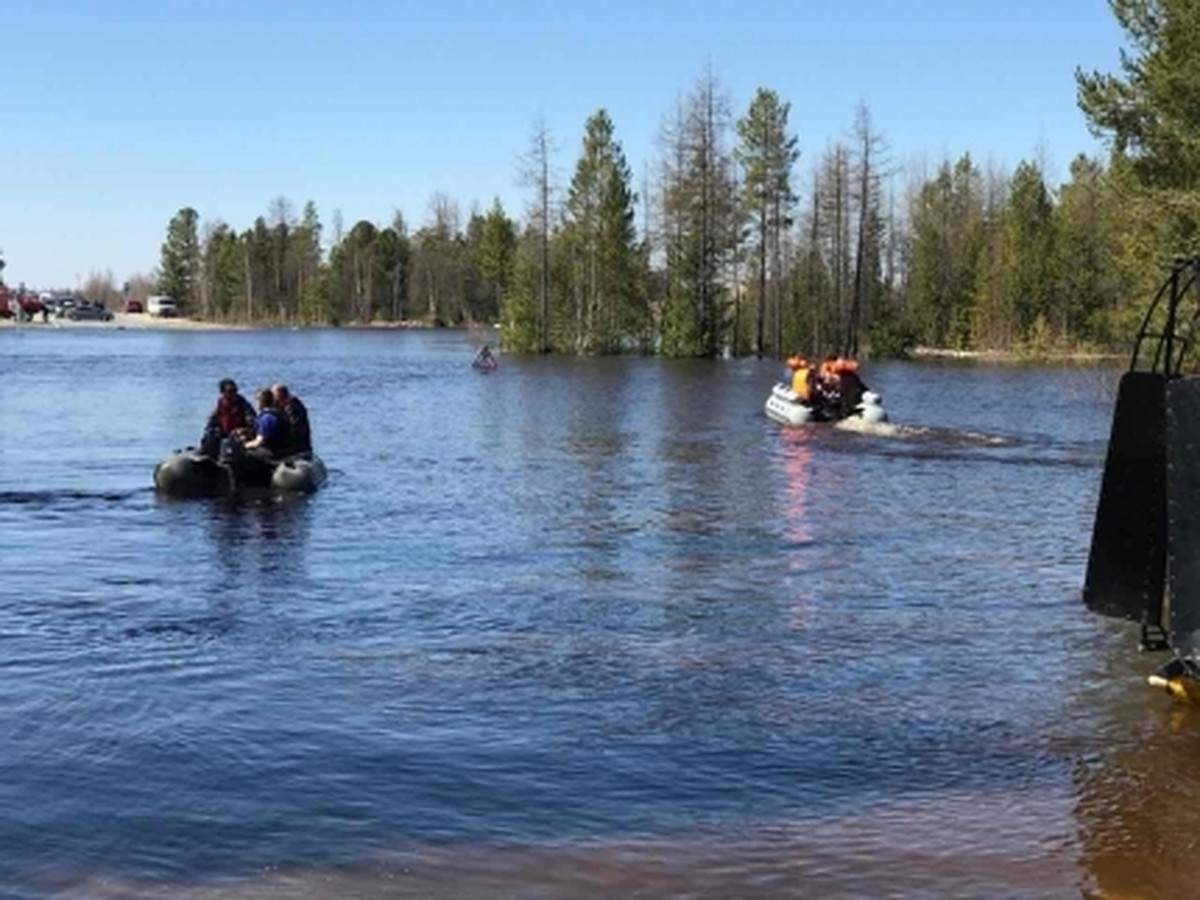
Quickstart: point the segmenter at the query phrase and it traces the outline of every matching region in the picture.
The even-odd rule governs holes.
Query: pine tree
[[[759,88],[746,114],[736,125],[740,142],[734,153],[742,168],[742,205],[750,221],[754,238],[756,287],[754,353],[761,358],[766,343],[765,330],[768,317],[772,322],[771,348],[777,355],[782,353],[781,249],[785,233],[791,222],[791,214],[796,198],[791,182],[793,166],[799,157],[797,138],[788,131],[790,104],[782,102],[774,91]]]
[[[635,196],[630,187],[631,175],[620,144],[615,140],[613,123],[604,109],[588,118],[581,154],[568,192],[564,235],[571,254],[571,294],[576,300],[573,344],[577,353],[618,352],[630,332],[639,330],[637,286],[638,249],[634,223]]]
[[[485,309],[488,319],[493,320],[499,316],[514,278],[517,245],[516,226],[506,214],[499,199],[495,198],[489,211],[482,219],[475,263],[488,290],[487,303]]]
[[[160,293],[168,295],[175,299],[181,310],[186,313],[199,307],[198,282],[200,271],[200,250],[198,232],[199,215],[196,210],[190,207],[181,208],[168,223],[166,239],[162,246],[158,289]]]
[[[1110,5],[1133,50],[1121,53],[1122,76],[1076,70],[1078,101],[1094,134],[1110,139],[1114,166],[1128,159],[1131,173],[1157,208],[1157,217],[1169,219],[1170,227],[1166,240],[1174,246],[1153,248],[1160,259],[1173,251],[1192,252],[1200,241],[1200,106],[1195,98],[1200,97],[1200,9],[1195,0],[1110,0]]]
[[[734,161],[726,146],[730,123],[729,101],[711,72],[701,79],[687,101],[681,105],[665,135],[666,151],[663,170],[662,211],[664,248],[668,282],[662,329],[662,352],[671,356],[716,357],[726,349],[729,340],[728,271],[736,246],[735,217],[737,213]]]

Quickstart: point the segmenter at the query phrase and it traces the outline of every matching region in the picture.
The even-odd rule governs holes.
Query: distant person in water
[[[475,356],[472,363],[473,368],[484,370],[493,370],[498,368],[498,361],[489,344],[485,343],[480,349]]]
[[[216,405],[207,422],[201,442],[201,452],[214,456],[219,454],[222,441],[231,437],[239,437],[252,433],[256,424],[256,413],[249,401],[239,393],[237,383],[231,378],[224,378],[219,383],[219,393]]]
[[[311,429],[307,409],[298,397],[292,395],[288,387],[282,383],[276,383],[271,389],[277,408],[287,421],[289,438],[288,455],[299,453],[311,454],[312,448]]]

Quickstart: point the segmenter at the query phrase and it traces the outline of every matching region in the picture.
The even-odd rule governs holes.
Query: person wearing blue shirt
[[[260,450],[277,459],[287,454],[289,443],[288,422],[277,406],[274,394],[270,389],[258,390],[256,397],[259,410],[257,418],[255,436],[244,444],[244,449],[251,451]]]

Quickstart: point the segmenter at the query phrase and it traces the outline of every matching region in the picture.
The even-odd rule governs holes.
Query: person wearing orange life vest
[[[798,355],[788,359],[788,367],[792,372],[790,387],[801,402],[808,403],[812,397],[813,379],[812,368],[806,359]]]
[[[829,353],[821,363],[816,373],[813,389],[813,408],[820,419],[838,418],[841,405],[840,376],[840,357]]]
[[[867,389],[865,384],[858,373],[858,363],[852,359],[838,359],[839,406],[838,413],[840,417],[845,417],[853,414],[858,408]]]

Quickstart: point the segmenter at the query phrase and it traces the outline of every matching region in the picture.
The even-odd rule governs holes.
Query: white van
[[[178,313],[177,305],[171,297],[162,295],[156,295],[148,297],[146,311],[150,316],[159,317],[175,317]]]

